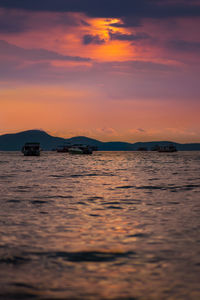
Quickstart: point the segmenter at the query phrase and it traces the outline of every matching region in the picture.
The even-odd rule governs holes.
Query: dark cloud
[[[5,12],[5,10],[0,12],[0,33],[9,34],[21,32],[23,32],[27,30],[28,15],[24,13],[20,13],[20,12],[17,14],[7,10]]]
[[[121,28],[126,27],[140,27],[141,25],[141,19],[137,17],[133,16],[135,17],[121,17],[121,22],[117,22],[113,23],[110,24],[111,27]]]
[[[32,61],[41,61],[56,60],[69,61],[86,62],[91,60],[88,58],[84,58],[77,56],[70,56],[62,55],[56,52],[47,50],[45,49],[25,49],[6,42],[7,41],[1,40],[0,41],[0,55],[8,57],[6,56],[16,57],[20,59]]]
[[[129,64],[129,66],[133,68],[134,70],[147,71],[164,72],[173,71],[177,71],[179,67],[171,65],[162,63],[158,63],[150,61],[130,61]]]
[[[84,26],[89,26],[87,27],[91,26],[89,23],[84,20],[81,20],[81,24]]]
[[[168,43],[168,46],[174,50],[180,51],[191,52],[198,52],[199,54],[200,48],[200,42],[196,42],[181,40],[173,40]]]
[[[105,40],[100,38],[98,35],[94,35],[86,34],[88,35],[84,35],[83,38],[83,43],[84,45],[95,44],[100,45],[105,43]]]
[[[62,26],[67,30],[72,26],[90,26],[86,21],[76,15],[65,12],[53,13],[49,13],[31,12],[6,9],[0,9],[0,33],[7,34],[15,34],[28,31],[35,30],[39,30],[44,29],[48,30],[51,28]]]
[[[140,18],[160,18],[179,17],[183,17],[200,16],[200,7],[199,2],[195,1],[187,1],[183,0],[179,1],[157,0],[123,0],[123,2],[119,0],[60,0],[18,0],[0,0],[0,6],[6,8],[12,8],[30,10],[38,11],[77,12],[82,12],[87,14],[93,17],[125,17],[130,16]]]
[[[136,41],[146,39],[150,37],[148,35],[144,33],[130,34],[123,34],[119,32],[114,32],[110,31],[109,34],[111,40],[115,40],[128,41]]]
[[[114,71],[125,73],[130,73],[139,72],[143,73],[143,72],[152,74],[152,72],[159,73],[174,72],[179,71],[179,67],[172,65],[161,63],[154,62],[150,61],[132,60],[128,60],[130,61],[118,62],[109,62],[98,64],[100,63],[95,64],[95,67],[97,70],[101,70],[101,68],[108,71],[114,72]]]

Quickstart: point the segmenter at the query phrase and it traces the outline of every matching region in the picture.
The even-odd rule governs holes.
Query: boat
[[[160,148],[159,145],[156,145],[152,147],[151,150],[152,151],[159,151]]]
[[[88,145],[77,144],[72,146],[68,149],[68,152],[71,154],[91,154],[93,153],[93,149]]]
[[[56,148],[56,151],[59,153],[65,153],[69,152],[69,148],[73,146],[70,144],[63,144],[65,145],[61,145]]]
[[[176,145],[171,144],[170,145],[160,146],[159,145],[158,152],[172,152],[170,153],[174,152],[177,152],[177,150],[175,146]]]
[[[83,154],[83,150],[78,147],[73,147],[69,148],[69,151],[67,151],[71,154]]]
[[[21,150],[25,157],[26,156],[40,156],[40,151],[41,151],[40,147],[40,143],[34,143],[36,142],[32,143],[34,142],[30,143],[25,143],[25,144],[22,148],[22,150]]]
[[[147,147],[140,147],[136,150],[139,151],[148,151]]]

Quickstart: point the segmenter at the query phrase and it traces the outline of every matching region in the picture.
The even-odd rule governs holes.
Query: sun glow
[[[106,44],[104,44],[99,47],[97,47],[93,50],[94,56],[101,60],[108,61],[122,61],[130,59],[132,56],[132,52],[127,43],[123,43],[118,41],[113,41]]]
[[[133,57],[133,49],[130,45],[130,42],[126,41],[112,40],[110,38],[110,33],[111,33],[130,34],[128,30],[124,28],[120,28],[112,26],[112,24],[119,23],[120,23],[120,19],[102,19],[96,18],[98,19],[94,19],[90,20],[91,27],[91,31],[88,33],[94,36],[98,36],[102,43],[97,45],[95,44],[87,45],[88,50],[90,51],[90,55],[95,59],[97,59],[101,61],[117,61],[115,60],[122,61],[127,60]]]
[[[115,32],[116,31],[118,31],[118,29],[114,27],[111,27],[112,24],[120,22],[119,21],[119,19],[107,19],[97,18],[95,19],[91,19],[90,24],[91,22],[92,30],[92,34],[98,34],[102,39],[109,40],[109,31],[111,30]],[[124,31],[123,29],[119,31]]]

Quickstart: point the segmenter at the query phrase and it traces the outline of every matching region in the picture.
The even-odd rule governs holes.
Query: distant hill
[[[74,137],[64,140],[67,142],[73,144],[85,144],[93,146],[99,146],[103,143],[97,140],[82,136],[76,136],[78,137]]]
[[[43,131],[37,130],[28,130],[30,131],[26,131],[14,134],[9,134],[1,135],[0,138],[0,150],[3,151],[19,151],[26,142],[39,142],[44,150],[49,150],[56,147],[60,144],[63,144],[65,141],[65,139],[52,136]]]
[[[67,143],[76,144],[86,144],[98,147],[98,150],[103,151],[134,151],[140,148],[146,148],[150,150],[156,145],[167,145],[171,143],[170,141],[165,141],[143,142],[132,143],[120,142],[102,142],[97,140],[82,136],[73,137],[68,139],[61,138],[52,136],[43,131],[37,130],[28,130],[30,131],[25,131],[14,134],[10,134],[0,135],[0,151],[20,151],[23,145],[27,142],[40,142],[42,150],[49,150],[56,149],[60,145]],[[173,143],[179,151],[200,151],[200,143],[191,143],[185,144]]]

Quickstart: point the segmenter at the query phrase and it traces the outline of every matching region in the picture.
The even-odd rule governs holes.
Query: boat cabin
[[[25,143],[25,144],[22,149],[22,154],[23,152],[24,156],[39,156],[40,154],[40,143],[34,143],[36,142],[32,143],[34,142],[30,143]]]

